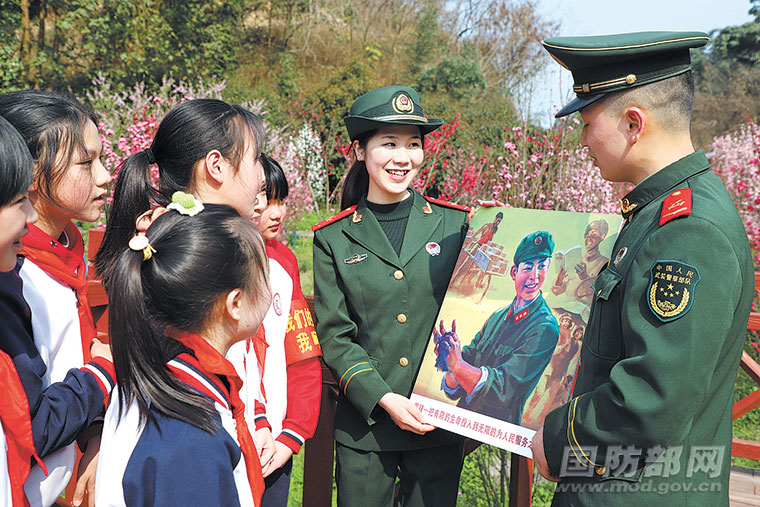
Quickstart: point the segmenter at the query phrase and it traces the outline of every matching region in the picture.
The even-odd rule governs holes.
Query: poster
[[[427,347],[411,398],[431,424],[530,458],[529,443],[547,413],[568,400],[580,353],[581,339],[588,321],[595,277],[609,261],[622,220],[620,215],[594,214],[492,207],[479,209],[473,218],[450,282],[437,322]]]

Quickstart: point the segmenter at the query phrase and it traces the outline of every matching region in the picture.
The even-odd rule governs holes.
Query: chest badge
[[[272,303],[274,311],[275,311],[276,315],[281,316],[282,314],[282,305],[281,298],[279,293],[275,293],[273,296],[273,303]]]
[[[616,268],[623,259],[627,253],[627,247],[622,247],[618,252],[613,262],[613,263]]]
[[[344,263],[347,264],[355,264],[363,261],[367,258],[368,254],[360,254],[356,253],[358,254],[353,254],[351,257],[344,259]]]
[[[661,322],[669,322],[677,319],[686,314],[691,307],[694,298],[695,288],[701,278],[696,267],[676,261],[664,260],[657,260],[650,269],[650,281],[648,293],[648,303],[651,310]]]
[[[430,242],[425,245],[426,250],[430,256],[436,256],[440,254],[441,248],[439,244],[435,242]]]

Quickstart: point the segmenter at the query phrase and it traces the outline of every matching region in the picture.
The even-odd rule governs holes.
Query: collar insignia
[[[429,203],[426,202],[422,208],[423,213],[426,214],[432,214],[432,209]]]
[[[637,203],[630,203],[628,199],[627,198],[623,198],[620,205],[621,206],[621,210],[623,214],[627,214],[637,207]]]
[[[353,224],[354,223],[360,223],[362,220],[362,215],[360,214],[356,211],[354,211],[352,219]]]

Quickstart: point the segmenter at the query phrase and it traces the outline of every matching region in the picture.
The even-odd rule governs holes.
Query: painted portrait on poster
[[[430,339],[411,397],[432,424],[531,458],[529,443],[548,412],[567,401],[579,358],[581,343],[594,295],[595,277],[610,260],[622,217],[611,215],[493,207],[479,209],[473,218],[455,268],[435,327]]]

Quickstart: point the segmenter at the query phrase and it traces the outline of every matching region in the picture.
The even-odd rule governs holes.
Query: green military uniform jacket
[[[391,418],[377,403],[384,394],[391,392],[409,396],[468,227],[468,217],[465,211],[430,202],[416,192],[411,192],[413,201],[401,249],[398,256],[363,198],[357,206],[328,219],[329,224],[315,226],[314,247],[315,319],[324,359],[338,381],[340,393],[334,423],[334,436],[337,441],[352,448],[371,451],[422,448],[455,441],[458,437],[439,428],[423,436],[399,429]]]
[[[625,505],[714,506],[728,505],[728,479],[731,449],[732,391],[743,346],[753,290],[753,269],[747,236],[729,195],[702,152],[697,151],[645,179],[621,201],[626,223],[618,237],[610,264],[597,277],[589,322],[583,340],[579,370],[571,401],[548,414],[544,428],[544,447],[552,476],[566,475],[555,493],[554,505],[621,506]]]
[[[462,357],[468,364],[485,370],[486,380],[467,396],[460,387],[454,393],[442,383],[447,395],[460,397],[459,406],[515,424],[520,424],[525,402],[536,386],[544,370],[550,361],[559,337],[559,329],[557,321],[541,295],[517,313],[512,311],[512,304],[493,313],[470,343],[462,349]]]

